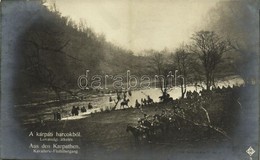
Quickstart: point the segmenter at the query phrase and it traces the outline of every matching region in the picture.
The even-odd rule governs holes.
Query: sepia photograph
[[[260,2],[256,0],[1,0],[1,124],[0,159],[17,159],[54,160],[58,159],[103,160],[259,160],[259,28]]]

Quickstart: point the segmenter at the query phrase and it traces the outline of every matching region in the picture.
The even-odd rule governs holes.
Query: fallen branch
[[[116,106],[112,107],[111,111],[112,109],[112,111],[116,109],[116,107],[120,100],[117,101],[117,103],[114,99],[115,105]]]
[[[209,124],[203,123],[194,122],[194,121],[187,119],[179,115],[175,114],[176,116],[186,121],[191,123],[196,126],[201,126],[210,128],[226,137],[226,138],[230,139],[232,138],[228,136],[226,132],[222,129]]]
[[[201,109],[205,112],[207,119],[208,123],[210,124],[211,123],[209,115],[207,111],[204,107],[200,106]]]
[[[241,110],[243,109],[242,105],[239,101],[240,97],[236,100],[239,105]]]

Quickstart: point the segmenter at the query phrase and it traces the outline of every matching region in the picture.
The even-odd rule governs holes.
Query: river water
[[[63,118],[70,117],[71,110],[73,106],[79,107],[80,108],[84,106],[87,108],[87,107],[90,102],[93,106],[93,110],[88,110],[88,113],[100,112],[101,110],[110,109],[115,106],[115,101],[110,102],[109,101],[110,97],[114,100],[116,100],[117,96],[116,93],[106,94],[100,94],[102,93],[95,95],[82,95],[86,97],[84,100],[65,104],[61,108],[60,106],[50,107],[40,107],[37,111],[32,113],[27,111],[29,111],[33,108],[38,107],[36,106],[32,106],[26,109],[25,108],[24,117],[24,123],[32,123],[38,121],[40,116],[40,119],[47,120],[53,119],[53,114],[54,112],[62,109],[62,116]],[[142,98],[146,98],[147,100],[147,95],[149,95],[154,101],[155,102],[159,102],[159,98],[162,94],[161,90],[158,88],[149,88],[151,89],[134,90],[132,91],[132,95],[130,97],[127,93],[127,98],[125,99],[129,99],[129,101],[128,105],[133,107],[135,106],[135,102],[137,99],[140,104]],[[231,77],[228,78],[217,82],[216,85],[221,87],[223,86],[227,87],[228,85],[232,87],[234,85],[242,85],[244,81],[240,78],[236,77],[229,78]],[[173,99],[180,98],[181,96],[181,88],[179,87],[174,87],[167,91]],[[196,87],[192,85],[188,85],[186,89],[188,90],[186,91],[192,91],[197,90],[198,92],[203,88],[199,87],[195,88]],[[116,109],[120,109],[120,103],[124,100],[122,100],[117,104]],[[73,119],[77,119],[84,118],[85,114],[84,116],[80,116],[72,118]]]
[[[65,108],[72,107],[73,105],[81,107],[83,106],[87,107],[88,103],[91,103],[94,107],[99,109],[101,108],[105,109],[107,108],[111,108],[115,106],[115,102],[114,101],[110,102],[109,101],[110,96],[113,100],[116,100],[117,96],[116,94],[101,94],[97,95],[94,95],[86,97],[86,100],[79,102],[78,102],[67,104],[63,107]],[[143,99],[147,99],[147,95],[149,95],[154,101],[155,102],[159,102],[159,98],[162,94],[161,89],[159,88],[152,88],[148,89],[136,90],[131,91],[133,95],[129,96],[127,93],[127,98],[125,99],[129,99],[129,101],[128,105],[133,107],[135,106],[135,102],[137,99],[140,104],[142,97]],[[228,85],[232,87],[234,85],[241,85],[243,84],[243,80],[239,78],[235,77],[237,78],[233,78],[221,81],[216,82],[216,85],[221,87],[225,86],[226,88]],[[168,92],[173,99],[180,98],[181,96],[181,88],[179,87],[172,87]],[[192,85],[186,87],[187,91],[192,91],[196,90],[198,92],[203,88],[199,87],[196,88],[196,87]],[[120,109],[120,102],[124,100],[121,100],[118,104],[116,108],[116,109]]]

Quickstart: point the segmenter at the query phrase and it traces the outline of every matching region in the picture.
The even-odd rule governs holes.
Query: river
[[[92,112],[100,112],[101,110],[110,109],[115,106],[115,102],[114,101],[110,102],[109,101],[110,96],[115,101],[117,97],[116,93],[106,94],[100,94],[102,93],[95,95],[83,95],[87,97],[84,100],[70,103],[68,103],[62,106],[62,117],[70,117],[71,109],[74,105],[75,106],[80,108],[84,106],[87,108],[87,107],[90,102],[93,106],[93,110],[88,110],[88,113]],[[134,90],[132,91],[132,95],[130,97],[127,93],[127,99],[129,99],[129,101],[128,105],[133,107],[135,106],[135,102],[137,99],[140,104],[142,98],[146,98],[147,100],[147,95],[149,95],[154,101],[155,102],[159,102],[159,98],[162,94],[161,90],[158,88],[149,88],[151,89]],[[60,107],[56,106],[58,107],[42,107],[35,113],[31,113],[25,112],[24,116],[26,117],[24,123],[29,123],[34,122],[41,117],[40,119],[46,120],[49,119],[53,119],[53,112],[56,111],[60,110]],[[243,80],[241,78],[235,77],[230,78],[229,76],[229,78],[219,81],[216,82],[216,85],[220,87],[224,87],[223,86],[227,87],[228,85],[232,87],[234,85],[241,85],[243,84]],[[167,91],[173,99],[180,98],[181,96],[181,88],[179,87],[174,87]],[[189,85],[186,87],[187,91],[192,91],[197,90],[198,92],[203,88],[199,87],[195,88],[195,86]],[[82,118],[86,115],[80,116],[72,118],[73,119],[77,119]],[[116,109],[120,109],[120,104],[122,100],[117,104]],[[33,106],[36,107],[38,106]]]

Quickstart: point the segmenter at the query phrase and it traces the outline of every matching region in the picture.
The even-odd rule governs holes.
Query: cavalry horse
[[[125,100],[124,101],[120,103],[120,109],[123,107],[124,110],[124,106],[128,106],[129,107],[128,105],[129,99]]]
[[[151,99],[148,95],[147,104],[153,104],[154,103],[153,99]]]
[[[140,140],[144,138],[149,138],[149,133],[148,129],[140,128],[135,127],[131,126],[128,124],[126,130],[128,132],[130,131],[133,135],[136,141]]]
[[[154,120],[150,121],[146,119],[144,119],[140,121],[141,125],[147,128],[148,130],[149,135],[155,135],[159,133],[163,133],[164,131],[164,129],[161,123],[159,122],[155,122]]]

